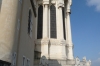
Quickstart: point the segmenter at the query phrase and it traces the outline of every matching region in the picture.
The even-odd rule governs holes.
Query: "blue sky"
[[[82,58],[82,57],[86,56],[89,61],[89,58],[92,62],[92,66],[100,66],[100,0],[71,0],[73,1],[71,9],[71,21],[72,35],[74,47],[74,54],[75,58],[77,55],[81,60]]]

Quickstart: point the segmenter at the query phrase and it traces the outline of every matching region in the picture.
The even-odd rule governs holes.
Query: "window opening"
[[[50,37],[53,38],[57,38],[56,29],[56,7],[52,4],[50,7]]]
[[[41,39],[42,38],[43,26],[43,6],[41,4],[38,9],[38,18],[37,31],[37,39]]]

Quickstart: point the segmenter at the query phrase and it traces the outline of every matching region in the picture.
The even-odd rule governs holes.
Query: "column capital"
[[[69,5],[71,6],[72,4],[72,0],[68,0]]]
[[[60,7],[64,7],[64,1],[60,0],[58,2],[58,9]]]
[[[49,5],[49,1],[48,0],[44,0],[43,3],[45,5]]]
[[[71,3],[68,2],[66,6],[67,6],[67,8],[66,12],[72,13],[71,12]]]

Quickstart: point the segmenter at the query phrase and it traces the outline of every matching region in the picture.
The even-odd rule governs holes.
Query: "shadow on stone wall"
[[[0,10],[1,12],[2,1],[3,0],[0,0]]]

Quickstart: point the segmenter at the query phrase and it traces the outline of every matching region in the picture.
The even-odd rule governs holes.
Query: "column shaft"
[[[67,42],[71,44],[72,44],[72,40],[71,31],[70,18],[70,13],[66,13],[66,19],[67,17],[66,21],[66,25],[67,23],[66,28],[66,34]]]
[[[48,4],[46,4],[44,5],[43,14],[43,38],[49,38],[49,35],[48,30],[49,32],[48,27],[49,29],[48,22],[49,24],[48,17],[49,17],[48,14],[49,13],[48,8]]]
[[[59,7],[59,13],[58,11],[59,16],[58,20],[59,18],[57,25],[57,32],[58,30],[57,35],[57,39],[64,39],[63,32],[63,24],[62,11],[62,7]]]
[[[67,47],[68,53],[67,57],[68,55],[68,59],[73,59],[73,48],[72,41],[71,32],[70,19],[70,13],[68,11],[66,14],[66,41],[68,45]]]

